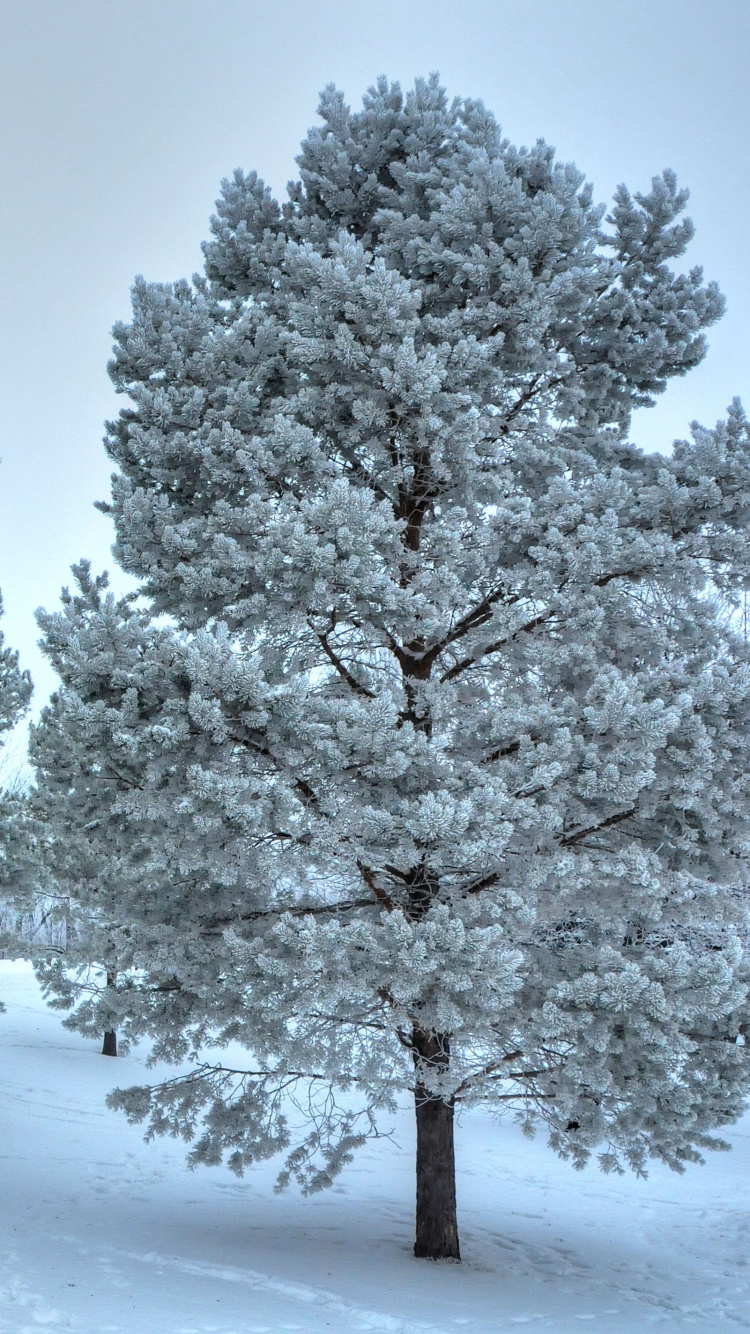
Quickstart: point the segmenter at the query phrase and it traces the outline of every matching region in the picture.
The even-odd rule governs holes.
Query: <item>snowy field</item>
[[[647,1182],[577,1172],[551,1155],[541,1140],[528,1143],[516,1129],[475,1113],[463,1117],[458,1131],[459,1207],[464,1264],[436,1265],[412,1259],[413,1131],[405,1111],[394,1144],[383,1142],[360,1154],[332,1192],[306,1200],[293,1193],[273,1196],[274,1163],[262,1165],[240,1182],[223,1169],[185,1170],[183,1145],[170,1141],[144,1145],[140,1132],[103,1106],[109,1088],[141,1080],[141,1056],[108,1061],[84,1038],[67,1033],[41,1000],[33,975],[24,964],[4,962],[0,964],[0,996],[8,1008],[0,1020],[0,1332],[30,1334],[43,1328],[92,1334],[259,1334],[272,1331],[387,1331],[397,1334],[507,1331],[526,1327],[558,1333],[637,1334],[646,1331],[750,1329],[750,1211],[746,1205],[750,1144],[750,1117],[730,1134],[735,1148],[680,1178],[656,1166]]]

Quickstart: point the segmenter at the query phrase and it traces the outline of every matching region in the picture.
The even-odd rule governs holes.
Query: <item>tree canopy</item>
[[[186,1075],[114,1096],[131,1117],[195,1140],[191,1158],[235,1167],[286,1148],[282,1179],[324,1186],[403,1089],[415,1093],[419,1142],[417,1254],[458,1256],[452,1161],[453,1106],[480,1101],[547,1125],[552,1146],[581,1164],[599,1146],[604,1168],[642,1167],[651,1154],[679,1168],[740,1112],[747,1089],[747,970],[742,950],[747,844],[750,680],[747,647],[731,613],[747,588],[750,434],[742,409],[661,454],[646,454],[629,440],[630,414],[699,362],[723,299],[698,269],[674,271],[693,234],[674,175],[665,171],[644,195],[619,189],[607,219],[581,174],[543,143],[517,151],[481,102],[454,100],[431,78],[407,94],[381,79],[354,114],[333,87],[326,90],[283,206],[252,172],[223,183],[201,277],[169,285],[136,280],[131,323],[116,325],[112,380],[131,402],[108,427],[116,560],[140,581],[141,598],[116,601],[82,564],[78,590],[39,622],[63,685],[33,736],[40,802],[68,884],[96,916],[119,963],[114,993],[52,965],[48,985],[75,1006],[69,1023],[152,1037],[156,1056],[195,1062]],[[203,1053],[232,1043],[253,1054],[219,1061]]]

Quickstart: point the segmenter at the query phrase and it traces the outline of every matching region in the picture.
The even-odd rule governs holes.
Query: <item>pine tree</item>
[[[128,789],[128,778],[114,778],[102,747],[101,708],[83,708],[83,701],[104,703],[122,697],[122,682],[117,680],[118,665],[110,648],[112,616],[100,615],[104,631],[80,634],[87,612],[102,612],[102,594],[108,583],[107,575],[92,578],[88,561],[73,568],[80,593],[74,598],[63,589],[64,635],[54,632],[54,619],[38,613],[47,635],[44,647],[61,676],[62,686],[43,712],[41,727],[31,727],[31,752],[44,779],[29,794],[27,818],[39,830],[34,859],[36,889],[58,929],[62,926],[65,944],[62,950],[55,939],[38,941],[33,953],[37,974],[53,1007],[66,1009],[78,1001],[73,1027],[89,1036],[102,1036],[102,1055],[117,1056],[117,996],[118,962],[115,937],[120,903],[127,903],[125,885],[128,873],[138,875],[143,855],[132,833],[113,811],[115,789]],[[145,618],[131,619],[129,598],[118,609],[118,618],[126,624],[125,637],[139,636]]]
[[[673,173],[664,172],[642,196],[620,188],[607,221],[580,173],[542,144],[516,151],[480,102],[448,99],[434,78],[407,94],[381,79],[357,114],[329,87],[299,156],[300,177],[281,208],[254,173],[224,183],[201,276],[173,285],[135,282],[132,323],[117,325],[112,379],[132,402],[108,428],[117,561],[141,582],[141,600],[117,601],[81,566],[78,593],[40,623],[63,684],[32,742],[52,837],[70,838],[69,880],[117,959],[118,987],[81,990],[61,968],[49,985],[76,1006],[68,1023],[153,1038],[155,1057],[195,1063],[163,1084],[120,1091],[111,1101],[155,1132],[195,1138],[191,1161],[244,1166],[286,1148],[280,1182],[324,1187],[405,1089],[414,1097],[417,1123],[417,1256],[459,1258],[452,1138],[455,1105],[482,1103],[547,1127],[552,1147],[581,1166],[596,1147],[607,1171],[657,1158],[679,1170],[740,1114],[747,1091],[747,966],[742,949],[747,862],[750,674],[746,644],[721,609],[742,599],[749,571],[750,429],[740,407],[664,455],[644,454],[629,438],[630,414],[699,362],[723,298],[698,270],[672,271],[693,235]],[[253,1055],[218,1063],[209,1052],[232,1043]]]
[[[14,926],[18,908],[23,906],[19,895],[27,888],[26,871],[29,865],[30,833],[23,788],[10,775],[11,781],[4,783],[0,794],[0,908],[4,908],[5,929],[0,929],[0,943],[4,948],[16,943],[13,939],[13,931],[6,928]],[[22,718],[27,708],[32,691],[32,685],[29,673],[20,669],[18,653],[4,645],[4,635],[0,631],[0,746],[5,736]],[[0,596],[0,617],[4,611]]]

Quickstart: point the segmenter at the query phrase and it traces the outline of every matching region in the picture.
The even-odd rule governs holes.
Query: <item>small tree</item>
[[[30,832],[25,806],[23,786],[14,775],[3,775],[5,781],[0,784],[0,911],[0,918],[0,945],[6,947],[15,943],[16,910],[26,905],[18,899],[22,889],[26,887],[25,872],[29,864]],[[23,718],[32,692],[32,684],[28,671],[20,670],[18,653],[5,646],[3,633],[0,631],[0,747],[7,733]],[[3,612],[2,600],[0,596],[0,617]]]
[[[154,1038],[156,1057],[197,1059],[189,1073],[112,1099],[153,1132],[198,1136],[191,1160],[244,1165],[288,1147],[282,1178],[323,1187],[402,1089],[414,1095],[417,1125],[417,1256],[459,1258],[452,1143],[455,1104],[480,1102],[547,1125],[552,1146],[581,1165],[598,1144],[605,1170],[658,1157],[677,1169],[714,1143],[707,1132],[738,1117],[746,1091],[746,970],[737,929],[747,857],[750,678],[746,646],[717,611],[714,590],[731,603],[747,585],[750,434],[739,404],[715,430],[698,429],[669,456],[645,455],[627,439],[630,413],[699,361],[723,300],[698,270],[671,272],[693,233],[672,173],[656,178],[646,196],[619,190],[606,228],[581,175],[544,145],[514,150],[481,103],[447,100],[434,78],[406,96],[382,79],[356,115],[328,88],[282,209],[253,173],[225,183],[206,249],[206,276],[173,285],[135,283],[133,323],[117,326],[113,381],[133,402],[109,428],[117,560],[140,580],[151,612],[113,599],[82,569],[80,594],[40,621],[64,687],[35,734],[34,751],[52,830],[77,828],[104,875],[79,878],[125,973],[117,990],[118,1027]],[[85,997],[70,1022],[101,1027],[107,989]],[[209,1065],[200,1052],[233,1042],[252,1051],[252,1061]],[[296,1140],[283,1109],[296,1090],[308,1126]]]
[[[64,948],[54,939],[37,938],[33,952],[38,976],[56,1009],[78,1004],[73,1027],[89,1035],[102,1036],[102,1055],[117,1056],[117,993],[118,963],[114,929],[119,920],[119,903],[127,903],[126,884],[128,874],[138,874],[142,858],[133,835],[114,814],[115,787],[123,787],[104,763],[96,712],[76,705],[94,702],[100,689],[104,698],[117,698],[123,693],[112,651],[107,653],[110,621],[104,616],[105,633],[74,636],[75,627],[83,628],[86,612],[100,611],[108,577],[91,578],[88,561],[73,568],[80,594],[74,599],[63,589],[67,638],[53,632],[54,618],[38,615],[48,633],[44,646],[63,680],[63,687],[43,712],[43,726],[31,729],[31,750],[44,777],[28,796],[26,821],[40,831],[33,861],[37,894],[59,935],[62,928]],[[118,613],[123,622],[129,618],[129,600],[125,598]]]

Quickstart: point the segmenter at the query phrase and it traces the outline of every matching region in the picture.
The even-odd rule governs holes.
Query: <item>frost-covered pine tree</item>
[[[22,906],[19,896],[27,885],[26,871],[29,865],[30,831],[25,806],[24,793],[12,774],[3,774],[0,778],[0,948],[9,947],[12,943],[18,908]],[[4,636],[0,631],[0,748],[6,736],[24,715],[32,692],[32,685],[29,673],[20,669],[18,653],[5,645]],[[2,599],[0,595],[0,617],[3,613]]]
[[[87,560],[72,568],[78,588],[75,597],[63,589],[65,639],[53,629],[57,618],[38,613],[45,635],[44,648],[61,676],[62,686],[43,712],[42,727],[31,727],[31,752],[44,779],[29,794],[28,813],[38,832],[34,861],[38,892],[56,931],[37,941],[33,953],[38,974],[54,1007],[66,1009],[77,999],[74,1027],[88,1035],[103,1035],[102,1055],[117,1056],[116,1006],[118,965],[114,927],[121,902],[127,904],[126,884],[128,873],[138,875],[143,854],[132,831],[112,813],[115,790],[126,781],[115,779],[105,759],[99,722],[101,710],[78,706],[83,700],[90,707],[101,688],[101,702],[122,695],[122,685],[117,680],[117,647],[112,640],[112,617],[100,616],[101,632],[74,634],[84,626],[87,612],[102,613],[107,576],[92,577]],[[123,641],[139,643],[144,616],[132,618],[128,598],[118,607],[117,620],[126,627]]]
[[[656,1157],[679,1169],[740,1113],[748,1085],[742,888],[747,872],[750,675],[746,645],[718,606],[740,597],[749,577],[750,433],[741,409],[661,456],[628,442],[630,413],[700,361],[723,299],[698,269],[673,271],[693,233],[674,176],[666,171],[643,196],[620,189],[607,220],[580,173],[542,144],[516,151],[480,102],[448,100],[433,78],[406,95],[382,79],[354,114],[330,87],[299,157],[300,177],[281,208],[254,173],[224,183],[202,277],[172,285],[136,282],[132,323],[117,326],[112,379],[132,403],[109,428],[117,561],[141,582],[143,602],[117,602],[83,571],[81,591],[41,624],[64,685],[35,735],[34,751],[51,830],[85,830],[91,873],[77,880],[119,962],[118,988],[83,991],[70,1023],[152,1037],[156,1056],[195,1065],[156,1087],[123,1090],[113,1101],[154,1131],[197,1137],[192,1160],[243,1166],[286,1147],[282,1178],[322,1187],[405,1089],[414,1097],[417,1127],[417,1256],[458,1258],[453,1155],[454,1107],[482,1103],[547,1126],[552,1147],[581,1165],[597,1145],[606,1170]],[[204,1053],[233,1044],[225,1062]]]

